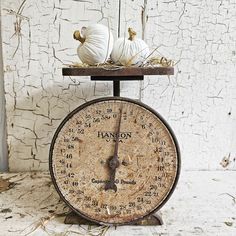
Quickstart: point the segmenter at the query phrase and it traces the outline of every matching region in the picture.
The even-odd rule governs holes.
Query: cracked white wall
[[[7,106],[8,136],[10,170],[14,171],[23,170],[43,170],[48,169],[48,151],[51,139],[56,128],[65,115],[82,103],[96,97],[110,95],[112,91],[111,84],[90,82],[88,78],[76,78],[62,77],[61,70],[63,63],[68,64],[78,61],[76,50],[78,44],[72,37],[73,31],[93,22],[100,22],[107,25],[107,16],[110,20],[110,26],[115,36],[118,23],[118,4],[105,0],[95,2],[91,1],[62,1],[58,0],[50,1],[44,1],[28,0],[24,1],[8,0],[2,1],[2,15],[3,47],[5,78],[5,86]]]
[[[159,46],[158,51],[166,57],[180,62],[175,66],[175,76],[167,77],[150,77],[145,80],[141,88],[142,101],[154,108],[166,119],[173,128],[179,141],[182,153],[183,165],[184,169],[221,169],[220,162],[224,156],[230,155],[231,162],[229,168],[235,169],[236,147],[236,82],[235,78],[236,72],[236,3],[232,1],[215,1],[207,0],[203,1],[169,0],[156,1],[150,0],[139,1],[135,0],[128,0],[123,2],[122,11],[122,32],[127,25],[132,25],[139,30],[140,38],[144,31],[144,37],[148,44],[154,49]]]
[[[175,75],[169,78],[165,76],[146,78],[143,83],[136,82],[122,83],[122,95],[136,98],[141,96],[142,101],[154,108],[166,119],[173,128],[179,141],[182,153],[183,165],[184,169],[215,169],[222,168],[219,164],[222,158],[230,153],[232,161],[229,167],[235,169],[235,163],[233,159],[236,155],[236,82],[235,78],[236,68],[236,5],[233,1],[192,1],[177,0],[173,1],[135,0],[121,1],[120,22],[120,35],[124,34],[129,25],[138,31],[140,37],[144,38],[152,49],[160,45],[159,51],[165,56],[179,62],[175,67]],[[6,97],[7,109],[9,157],[10,170],[44,170],[48,168],[48,150],[53,133],[65,115],[80,104],[95,97],[111,95],[112,90],[111,83],[99,82],[90,82],[88,78],[62,77],[61,70],[63,63],[67,64],[77,61],[76,48],[78,44],[72,38],[72,31],[94,22],[106,23],[109,16],[111,28],[117,37],[119,20],[119,1],[100,0],[96,1],[56,0],[52,1],[20,0],[2,0],[2,30]]]

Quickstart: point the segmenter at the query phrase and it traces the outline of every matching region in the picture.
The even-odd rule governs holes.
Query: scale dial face
[[[51,146],[49,163],[51,176],[56,189],[63,200],[76,212],[87,219],[103,224],[121,225],[135,221],[155,212],[167,201],[176,185],[180,168],[180,158],[178,145],[175,137],[170,128],[160,115],[142,103],[130,99],[113,97],[97,99],[80,106],[66,117],[55,133]]]

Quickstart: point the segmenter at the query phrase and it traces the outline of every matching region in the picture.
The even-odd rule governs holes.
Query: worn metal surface
[[[144,76],[91,76],[91,80],[93,81],[97,80],[98,81],[128,81],[143,80],[144,78]]]
[[[120,94],[120,81],[119,80],[117,81],[114,80],[113,83],[113,96],[118,96],[119,98]]]
[[[94,68],[63,68],[61,73],[65,76],[133,76],[154,75],[173,75],[174,73],[174,68],[172,67],[133,67],[114,69],[107,69],[96,67]],[[157,76],[153,78],[158,78]]]
[[[66,215],[64,223],[66,224],[70,224],[71,226],[71,224],[84,225],[95,225],[99,226],[100,225],[92,221],[90,221],[84,218],[72,211],[73,212],[71,212]]]
[[[95,224],[97,223],[85,219],[77,214],[73,212],[70,212],[65,218],[65,224],[90,225],[96,225],[98,226],[100,224]],[[153,215],[146,217],[145,218],[134,223],[131,225],[148,226],[152,226],[163,225],[163,221],[161,216],[156,214],[154,215]]]
[[[173,131],[162,117],[151,108],[139,102],[125,98],[110,97],[97,99],[82,105],[67,116],[59,126],[54,136],[51,146],[49,163],[51,176],[56,189],[61,197],[75,212],[88,219],[106,225],[116,225],[129,224],[145,217],[160,209],[168,201],[176,186],[180,171],[180,154],[178,144]],[[115,169],[108,163],[112,155],[114,159],[112,163],[120,163]],[[114,135],[118,136],[114,144]],[[108,187],[107,183],[115,187]]]

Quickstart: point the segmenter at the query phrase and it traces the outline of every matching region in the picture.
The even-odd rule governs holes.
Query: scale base
[[[142,218],[144,219],[138,220],[138,221],[134,223],[128,224],[126,225],[131,225],[148,226],[152,226],[163,225],[163,221],[161,216],[157,214],[153,215],[152,215]],[[70,212],[66,217],[64,223],[66,224],[70,224],[87,225],[100,225],[97,223],[93,222],[86,219],[85,219],[74,212]]]

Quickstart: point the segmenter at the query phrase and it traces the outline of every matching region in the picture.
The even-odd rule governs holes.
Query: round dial
[[[142,218],[158,210],[167,200],[171,194],[177,182],[180,168],[180,158],[178,145],[175,136],[163,118],[152,109],[141,103],[127,98],[113,97],[111,98],[100,98],[84,104],[76,109],[67,116],[56,131],[50,149],[50,172],[55,186],[62,199],[77,213],[90,220],[103,224],[111,224],[116,225],[129,223]]]

